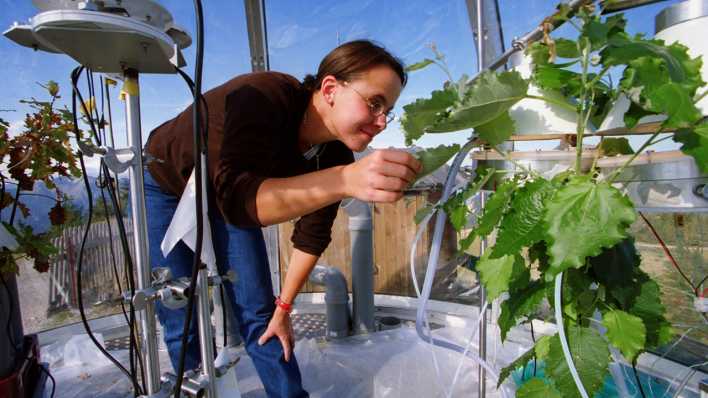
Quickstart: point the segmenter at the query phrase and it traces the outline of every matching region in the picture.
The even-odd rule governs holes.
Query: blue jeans
[[[286,363],[280,340],[272,338],[262,346],[258,346],[257,340],[265,331],[275,309],[274,299],[269,267],[264,239],[260,228],[240,228],[226,222],[218,215],[210,214],[213,243],[219,272],[223,275],[229,268],[236,272],[236,282],[225,282],[225,300],[231,300],[232,306],[246,350],[251,358],[269,397],[308,397],[307,392],[303,390],[299,369],[294,355]],[[194,252],[180,241],[165,258],[162,254],[160,246],[180,199],[162,190],[147,170],[144,174],[144,182],[151,267],[169,267],[175,278],[191,276]],[[164,331],[164,338],[174,370],[178,366],[182,332],[186,309],[171,310],[157,302],[156,310]],[[200,364],[200,355],[196,324],[196,314],[193,314],[186,353],[185,370],[194,369]]]

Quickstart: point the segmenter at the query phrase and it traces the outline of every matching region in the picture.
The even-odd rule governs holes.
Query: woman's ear
[[[333,75],[328,75],[323,78],[320,90],[325,101],[325,102],[331,106],[334,105],[334,96],[337,89],[338,83],[337,79]]]

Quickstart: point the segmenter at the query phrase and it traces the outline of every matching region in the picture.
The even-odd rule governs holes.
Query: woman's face
[[[364,150],[376,135],[382,131],[387,125],[387,113],[392,109],[402,90],[402,85],[399,77],[389,66],[379,65],[368,70],[357,78],[347,82],[334,79],[325,95],[330,95],[330,105],[329,126],[333,135],[350,149],[357,152]],[[383,112],[375,116],[376,112]]]

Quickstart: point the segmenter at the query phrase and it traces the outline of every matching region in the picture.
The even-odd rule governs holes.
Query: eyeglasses
[[[366,103],[369,108],[371,114],[375,117],[377,117],[381,115],[385,115],[385,119],[387,124],[391,123],[396,117],[396,115],[392,109],[386,111],[384,104],[377,100],[372,100],[367,98],[356,89],[350,85],[348,81],[343,81],[342,85],[350,88],[358,94]]]

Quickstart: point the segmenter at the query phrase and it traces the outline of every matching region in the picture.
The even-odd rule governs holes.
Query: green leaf
[[[560,398],[562,397],[559,391],[553,386],[542,379],[536,377],[523,384],[516,392],[516,398]]]
[[[469,212],[469,208],[467,205],[467,200],[480,191],[494,173],[496,169],[490,168],[480,172],[474,180],[469,181],[465,188],[457,192],[448,199],[443,206],[443,208],[448,215],[453,226],[459,232],[467,223],[467,216]]]
[[[635,152],[631,147],[627,138],[623,137],[614,138],[610,137],[603,138],[597,148],[600,152],[600,156],[604,156],[608,157],[612,156],[621,155],[633,154]]]
[[[521,77],[517,71],[499,73],[484,71],[474,81],[461,102],[455,104],[447,115],[425,131],[428,132],[443,132],[456,131],[483,125],[497,118],[526,96],[529,82]]]
[[[559,68],[554,65],[540,65],[535,68],[534,75],[534,82],[541,88],[548,90],[559,90],[564,89],[570,93],[579,93],[582,84],[581,75],[577,73],[561,68]]]
[[[551,259],[551,270],[555,274],[571,267],[577,268],[583,266],[587,257],[600,254],[602,248],[613,246],[627,236],[627,229],[634,221],[636,217],[631,201],[618,190],[605,182],[595,182],[588,176],[573,176],[564,187],[560,188],[546,206],[547,210],[544,217],[549,244],[549,252]]]
[[[517,188],[517,182],[511,178],[503,182],[491,196],[484,207],[482,216],[478,220],[477,226],[473,232],[476,236],[483,237],[489,235],[494,229],[501,219],[506,210],[514,192]]]
[[[482,282],[487,293],[487,300],[492,301],[498,297],[504,292],[509,291],[511,286],[526,278],[526,283],[528,283],[528,270],[524,267],[523,260],[519,261],[513,256],[506,256],[496,259],[490,259],[486,252],[476,265],[476,269],[479,273],[481,282]]]
[[[501,221],[497,238],[493,251],[493,258],[502,255],[519,253],[522,247],[529,246],[543,238],[542,232],[539,226],[544,214],[546,200],[552,196],[559,187],[555,184],[541,177],[533,181],[529,182],[515,192],[509,206],[509,210]]]
[[[538,362],[545,360],[548,354],[550,345],[552,338],[551,336],[544,336],[537,340],[534,346],[519,357],[510,364],[501,370],[497,385],[497,389],[504,382],[513,371],[525,367],[528,362],[535,357]]]
[[[501,304],[501,312],[498,321],[501,333],[502,342],[506,340],[506,336],[509,330],[515,326],[520,319],[534,313],[542,301],[545,296],[545,287],[543,281],[532,281],[526,288],[517,291]]]
[[[695,94],[695,90],[705,84],[702,79],[701,74],[702,61],[700,57],[691,58],[688,52],[688,48],[677,42],[667,46],[663,40],[648,40],[637,37],[633,38],[624,33],[612,36],[604,50],[600,53],[603,65],[607,66],[622,65],[628,65],[632,67],[632,62],[642,57],[646,57],[663,60],[667,69],[671,81],[682,85],[687,88],[691,97]]]
[[[662,123],[662,127],[667,129],[688,128],[698,121],[702,118],[702,114],[696,107],[692,100],[692,95],[683,87],[674,83],[669,83],[664,85],[649,95],[649,99],[654,107],[662,113],[666,114],[668,118]]]
[[[570,353],[584,387],[590,396],[594,396],[602,387],[607,374],[610,360],[610,354],[606,342],[595,329],[574,326],[570,325],[566,331]],[[563,354],[559,337],[556,335],[551,341],[547,362],[546,371],[554,382],[555,386],[562,396],[568,398],[580,396]]]
[[[636,357],[644,348],[646,340],[646,329],[642,319],[636,316],[632,315],[620,310],[612,310],[604,314],[602,323],[607,329],[606,335],[611,344],[620,350],[626,359],[630,362],[634,362]]]
[[[425,99],[418,99],[413,103],[403,106],[404,114],[401,121],[402,126],[405,132],[405,137],[406,145],[410,145],[424,134],[429,127],[435,124],[437,120],[442,118],[447,111],[458,99],[457,91],[451,87],[447,87],[443,90],[432,91],[431,98]]]
[[[679,129],[674,135],[673,140],[678,143],[682,143],[681,150],[682,152],[693,157],[697,165],[702,172],[708,173],[708,136],[705,135],[708,131],[708,124],[705,123],[692,130],[686,129]]]
[[[500,144],[507,140],[511,136],[515,130],[515,121],[510,116],[508,111],[501,114],[495,119],[488,122],[482,125],[475,127],[475,131],[481,139],[491,146],[495,146]]]
[[[588,260],[591,267],[593,277],[599,282],[607,288],[607,292],[617,301],[619,307],[626,310],[630,308],[635,298],[640,293],[640,287],[638,284],[638,272],[641,260],[631,237],[622,241],[613,247],[604,249],[598,256],[592,257]]]
[[[648,111],[641,106],[634,102],[631,102],[628,110],[624,115],[623,119],[624,123],[627,128],[634,128],[638,123],[641,118],[650,115],[658,114],[656,112]]]
[[[406,73],[407,72],[411,72],[419,70],[424,68],[433,63],[435,62],[429,58],[425,58],[425,59],[416,63],[410,65],[405,68]]]
[[[606,19],[603,23],[599,17],[594,17],[582,26],[581,37],[586,37],[590,41],[592,50],[596,50],[602,48],[606,43],[609,37],[611,37],[623,32],[626,25],[626,21],[623,16],[620,14],[606,18]]]
[[[633,315],[641,318],[646,328],[646,348],[650,349],[658,347],[667,343],[671,338],[672,333],[670,324],[665,317],[665,309],[661,301],[661,294],[659,286],[655,281],[647,278],[641,285],[640,289],[640,293],[635,299],[635,303],[628,312]]]
[[[577,42],[575,41],[562,38],[557,38],[559,39],[555,39],[556,49],[556,53],[558,57],[565,58],[576,58],[580,57],[580,53],[577,47]]]
[[[547,45],[539,41],[537,41],[529,45],[525,51],[526,55],[531,57],[532,63],[536,66],[545,65],[549,63],[550,54],[549,49]]]
[[[585,325],[595,312],[598,290],[591,288],[593,281],[583,270],[575,269],[568,269],[565,274],[565,282],[562,288],[562,308],[565,316],[581,324]],[[555,306],[553,293],[554,293],[553,283],[547,283],[547,292],[549,300]]]
[[[447,146],[443,144],[433,148],[428,148],[414,153],[414,157],[422,163],[422,170],[416,175],[416,180],[419,180],[441,167],[456,154],[460,151],[460,146],[457,144]]]

